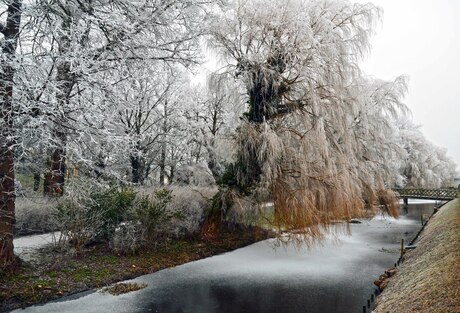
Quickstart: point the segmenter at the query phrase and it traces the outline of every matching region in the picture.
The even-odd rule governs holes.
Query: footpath
[[[455,199],[441,207],[437,213],[430,219],[420,237],[414,250],[410,250],[404,255],[405,260],[398,269],[397,274],[391,278],[388,286],[378,298],[374,313],[413,313],[417,312],[424,313],[460,313],[460,199]]]

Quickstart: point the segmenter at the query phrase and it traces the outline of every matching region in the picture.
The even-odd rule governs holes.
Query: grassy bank
[[[377,313],[398,312],[405,313],[414,312],[433,313],[431,312],[444,313],[460,312],[460,199],[456,199],[443,206],[430,220],[421,236],[416,248],[406,254],[405,259],[396,276],[390,280],[389,285],[378,299],[376,308],[373,312]]]
[[[33,263],[23,263],[20,273],[13,275],[0,277],[0,312],[44,302],[78,292],[101,287],[120,281],[155,272],[162,269],[175,266],[242,247],[259,240],[266,238],[266,234],[256,230],[235,230],[221,233],[219,237],[203,240],[188,241],[184,240],[173,240],[162,243],[142,251],[142,254],[128,256],[116,255],[105,245],[101,244],[92,246],[81,255],[63,255],[50,249],[41,251],[37,261]]]

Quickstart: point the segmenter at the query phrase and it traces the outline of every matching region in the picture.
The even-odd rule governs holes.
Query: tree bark
[[[49,196],[62,196],[64,191],[65,175],[66,171],[65,160],[65,153],[64,149],[57,148],[53,152],[51,157],[49,170],[45,176],[46,184],[44,184],[44,193]]]
[[[0,85],[0,92],[1,96],[0,101],[0,173],[0,270],[5,271],[9,271],[15,269],[18,265],[14,255],[13,234],[15,222],[15,181],[14,160],[15,132],[13,118],[13,83],[15,71],[12,64],[17,46],[22,12],[21,10],[22,2],[21,0],[10,1],[7,10],[7,21],[6,26],[0,29],[4,36],[2,44],[2,51],[3,57],[1,62]]]
[[[162,129],[163,135],[163,140],[161,145],[160,162],[159,161],[160,176],[159,180],[160,186],[164,186],[165,184],[166,170],[166,154],[167,144],[166,139],[167,141],[168,121],[168,103],[169,102],[165,101],[164,108],[164,113]]]
[[[72,89],[75,82],[75,76],[71,71],[71,64],[67,57],[71,44],[70,32],[71,24],[71,16],[66,16],[61,24],[62,28],[62,35],[59,39],[59,54],[61,59],[58,63],[56,76],[57,86],[57,104],[61,109],[57,108],[56,112],[63,112],[58,114],[55,118],[54,124],[53,137],[56,147],[52,152],[50,162],[50,168],[45,178],[46,182],[44,185],[44,193],[51,196],[62,196],[64,192],[65,174],[66,168],[65,164],[66,158],[66,154],[67,134],[66,130],[67,118],[65,114],[65,108],[68,106]]]
[[[140,183],[141,171],[141,164],[140,157],[138,156],[131,156],[131,165],[132,179],[132,183],[136,184]]]
[[[33,176],[34,180],[33,189],[34,191],[38,191],[39,189],[41,177],[40,178],[40,173],[34,173]]]
[[[159,181],[160,186],[164,186],[165,185],[166,169],[166,142],[164,141],[161,146],[160,160],[159,165],[160,172]]]

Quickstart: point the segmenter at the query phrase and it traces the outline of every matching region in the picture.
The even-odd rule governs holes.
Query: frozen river
[[[399,256],[400,239],[410,241],[420,229],[420,213],[429,214],[434,207],[434,203],[411,204],[407,213],[398,219],[377,217],[369,221],[364,221],[360,224],[351,224],[351,236],[341,235],[336,238],[330,237],[320,246],[309,249],[304,248],[298,249],[291,245],[274,249],[272,240],[266,240],[238,250],[133,279],[137,282],[147,283],[148,287],[142,290],[118,296],[114,296],[96,291],[79,294],[46,305],[30,307],[16,312],[124,312],[199,313],[250,313],[291,312],[326,313],[330,312],[345,313],[363,313],[363,307],[375,289],[372,282],[386,269],[393,266]]]

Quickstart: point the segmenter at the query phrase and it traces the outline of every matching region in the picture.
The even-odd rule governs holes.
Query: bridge
[[[438,200],[442,200],[447,201],[455,199],[457,197],[458,189],[452,188],[431,189],[415,188],[399,188],[397,189],[393,189],[397,194],[399,198],[403,198],[406,204],[408,198],[417,199]]]

